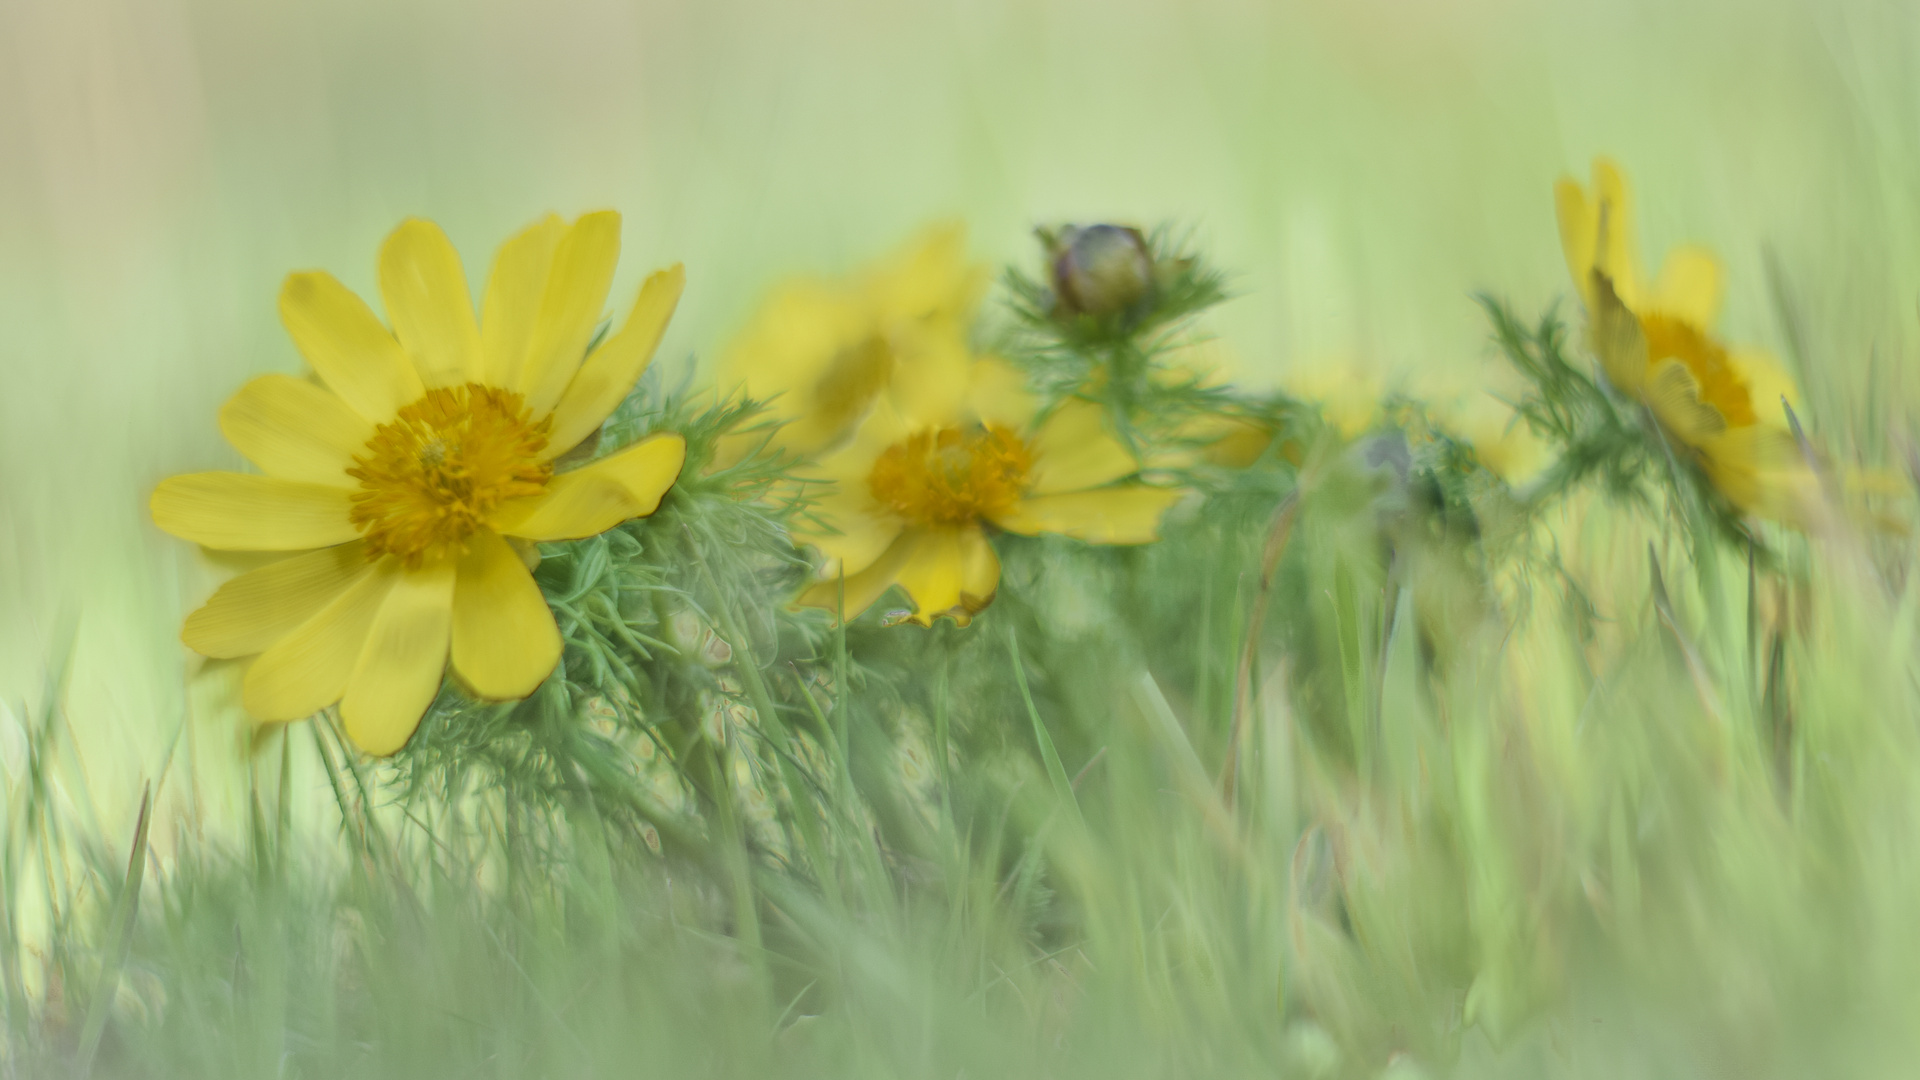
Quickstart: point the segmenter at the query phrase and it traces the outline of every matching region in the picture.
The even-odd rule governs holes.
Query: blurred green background
[[[539,213],[611,206],[627,215],[621,294],[653,267],[683,259],[690,285],[661,362],[711,357],[773,279],[856,265],[930,217],[964,216],[982,258],[1028,259],[1034,222],[1096,218],[1189,223],[1241,293],[1213,322],[1250,384],[1356,369],[1411,388],[1472,387],[1489,359],[1473,289],[1493,289],[1530,312],[1565,291],[1549,185],[1602,151],[1618,157],[1639,183],[1645,252],[1688,238],[1715,247],[1730,264],[1729,336],[1782,347],[1766,252],[1809,326],[1806,356],[1907,400],[1920,242],[1920,22],[1910,4],[1862,0],[1546,3],[1494,0],[1256,3],[1250,0],[851,1],[260,3],[253,0],[7,0],[0,14],[0,705],[13,715],[40,707],[50,666],[73,641],[69,710],[90,786],[115,832],[180,731],[195,768],[170,780],[165,805],[194,797],[214,821],[237,805],[245,728],[226,700],[228,672],[205,670],[176,643],[177,620],[229,571],[150,526],[145,497],[163,475],[240,464],[214,426],[218,404],[251,374],[299,367],[273,301],[287,271],[322,266],[370,296],[376,244],[406,214],[445,224],[478,282],[498,240]],[[21,742],[13,716],[0,718],[0,749],[16,769]],[[1814,401],[1811,412],[1830,430],[1848,419]]]

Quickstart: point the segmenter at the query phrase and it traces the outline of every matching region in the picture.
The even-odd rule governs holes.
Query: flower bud
[[[1070,226],[1047,238],[1057,314],[1107,316],[1130,309],[1148,296],[1154,286],[1154,265],[1145,238],[1137,228],[1100,224],[1086,227]]]

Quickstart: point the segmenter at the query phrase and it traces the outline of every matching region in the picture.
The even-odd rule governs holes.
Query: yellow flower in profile
[[[1631,194],[1624,176],[1613,162],[1601,157],[1594,162],[1591,191],[1567,177],[1557,182],[1555,196],[1563,249],[1570,272],[1586,305],[1592,342],[1609,382],[1621,393],[1646,404],[1665,431],[1698,460],[1711,482],[1741,511],[1788,521],[1799,520],[1816,482],[1787,426],[1781,400],[1793,398],[1791,382],[1764,353],[1731,350],[1711,335],[1723,293],[1721,266],[1708,251],[1687,245],[1673,250],[1651,283],[1642,277],[1634,246]]]
[[[919,412],[904,411],[892,398],[879,400],[847,446],[820,459],[817,472],[833,484],[814,505],[818,526],[796,530],[797,537],[829,557],[820,580],[801,595],[799,604],[858,615],[898,584],[915,608],[910,620],[926,627],[941,616],[963,625],[992,601],[1001,568],[985,526],[1025,535],[1054,533],[1102,544],[1139,544],[1157,539],[1160,517],[1186,492],[1126,481],[1140,470],[1139,462],[1106,429],[1100,407],[1072,399],[1043,415],[1019,374],[998,360],[984,359],[964,364],[959,376],[972,390],[943,402],[914,386],[895,398],[922,402]],[[913,368],[896,377],[908,381],[924,376],[938,385],[951,385],[954,374]]]
[[[721,360],[719,386],[768,402],[770,417],[784,422],[772,444],[804,457],[843,445],[877,401],[885,399],[907,414],[965,395],[964,383],[940,383],[931,373],[964,378],[970,326],[988,280],[987,267],[966,260],[964,226],[948,224],[928,229],[897,252],[864,271],[844,280],[798,279],[776,288]]]
[[[301,720],[338,701],[347,735],[371,754],[391,754],[406,743],[437,692],[449,659],[459,680],[480,699],[513,700],[531,693],[557,665],[562,649],[556,623],[529,571],[533,542],[587,537],[654,510],[682,467],[686,445],[679,435],[661,434],[571,471],[555,471],[554,460],[598,430],[651,360],[684,285],[679,265],[648,277],[624,325],[589,352],[618,258],[620,217],[604,211],[567,223],[552,215],[510,239],[498,252],[477,319],[459,257],[438,226],[415,218],[402,223],[382,245],[377,275],[392,331],[356,296],[325,272],[292,273],[279,294],[282,320],[319,381],[269,374],[248,382],[220,411],[221,431],[265,475],[213,472],[170,477],[151,501],[155,523],[176,536],[219,550],[300,552],[227,582],[184,623],[183,642],[210,658],[254,657],[242,691],[248,711],[265,722]]]

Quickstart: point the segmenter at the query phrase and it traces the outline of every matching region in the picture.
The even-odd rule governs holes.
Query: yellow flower
[[[1691,245],[1674,249],[1650,284],[1642,278],[1634,247],[1631,194],[1624,176],[1610,160],[1595,159],[1591,192],[1568,177],[1557,182],[1555,194],[1564,255],[1587,308],[1592,343],[1609,381],[1619,392],[1644,403],[1681,450],[1691,451],[1715,486],[1741,511],[1789,521],[1799,520],[1816,483],[1787,427],[1781,401],[1793,399],[1792,383],[1764,353],[1731,350],[1711,335],[1723,292],[1721,267],[1710,253]]]
[[[969,328],[987,281],[986,267],[966,261],[964,228],[952,223],[928,229],[895,254],[848,280],[799,279],[777,288],[722,359],[719,386],[768,402],[771,417],[785,422],[773,445],[807,457],[846,442],[877,400],[887,399],[908,414],[965,394],[965,383],[942,383],[928,376],[935,371],[963,377]],[[737,439],[731,453],[745,452],[745,442]]]
[[[458,255],[437,225],[413,218],[398,226],[381,247],[378,277],[392,331],[356,296],[325,272],[292,273],[280,292],[281,319],[319,381],[269,374],[248,382],[220,411],[221,431],[264,475],[211,472],[169,478],[151,501],[155,523],[174,535],[214,549],[301,552],[230,581],[184,623],[184,643],[211,658],[257,656],[244,680],[245,707],[261,721],[296,721],[338,701],[347,733],[363,750],[386,755],[405,745],[438,690],[448,659],[464,686],[483,699],[510,700],[530,694],[556,666],[562,649],[555,621],[529,571],[533,542],[587,537],[654,510],[679,473],[686,449],[680,435],[658,435],[572,471],[555,472],[554,459],[595,432],[648,365],[683,288],[679,265],[648,277],[625,324],[588,353],[618,258],[620,217],[604,211],[567,223],[553,215],[513,237],[499,250],[477,321]]]
[[[1100,544],[1138,544],[1156,540],[1159,520],[1185,491],[1121,481],[1139,472],[1139,463],[1105,428],[1100,408],[1072,399],[1041,417],[1019,374],[998,360],[983,359],[964,365],[970,392],[942,405],[911,389],[907,397],[930,405],[910,414],[883,398],[844,448],[821,459],[817,470],[834,485],[815,504],[821,527],[798,530],[798,538],[829,556],[821,580],[804,592],[798,603],[858,615],[897,583],[915,606],[911,620],[925,627],[943,615],[964,626],[993,600],[1001,569],[984,524],[1019,534],[1057,533]],[[951,374],[932,371],[929,377],[945,385]],[[898,376],[912,381],[918,370]]]

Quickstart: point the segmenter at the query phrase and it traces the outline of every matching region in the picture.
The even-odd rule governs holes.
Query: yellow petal
[[[237,577],[223,584],[203,606],[187,617],[181,635],[184,643],[203,655],[219,658],[234,658],[262,652],[299,627],[374,568],[361,543],[353,542],[293,556]]]
[[[1140,465],[1133,456],[1107,429],[1103,409],[1089,402],[1070,400],[1061,403],[1035,433],[1030,443],[1035,458],[1030,480],[1034,494],[1048,495],[1102,486],[1139,471]]]
[[[366,752],[380,756],[390,755],[406,744],[441,685],[448,655],[455,572],[454,562],[445,561],[401,574],[378,609],[348,681],[339,712],[347,735]]]
[[[803,279],[781,283],[761,302],[740,334],[730,343],[722,359],[718,383],[724,392],[743,391],[754,397],[774,402],[775,408],[795,409],[790,392],[818,380],[845,346],[864,335],[868,316],[841,290],[825,282]]]
[[[1740,379],[1748,388],[1753,409],[1762,424],[1787,429],[1786,407],[1790,406],[1795,412],[1804,415],[1804,405],[1791,375],[1768,353],[1762,350],[1736,347],[1730,351],[1730,361]]]
[[[809,520],[796,521],[791,532],[797,542],[815,547],[830,558],[822,574],[835,577],[843,566],[850,573],[856,573],[878,560],[900,533],[902,525],[898,517],[873,500],[862,477],[858,480],[830,485],[824,491],[810,492],[813,501],[809,509]]]
[[[1673,437],[1686,446],[1701,447],[1708,440],[1724,433],[1728,426],[1725,415],[1702,399],[1700,383],[1681,360],[1667,359],[1655,365],[1648,378],[1645,394],[1648,405]]]
[[[1570,274],[1591,312],[1595,304],[1591,274],[1597,269],[1612,281],[1617,295],[1634,311],[1641,295],[1634,246],[1631,194],[1624,176],[1613,162],[1603,157],[1593,160],[1593,187],[1591,193],[1569,178],[1563,178],[1555,185],[1556,208],[1564,253]]]
[[[963,222],[947,221],[929,226],[865,273],[864,291],[881,318],[891,321],[969,324],[991,274],[986,265],[966,260],[966,230]]]
[[[723,359],[719,384],[725,393],[743,392],[769,404],[769,416],[788,422],[772,436],[772,446],[808,456],[842,445],[882,397],[919,424],[959,423],[969,379],[968,330],[987,277],[985,266],[966,262],[964,227],[949,223],[926,230],[898,250],[849,280],[800,280],[783,285],[769,297]]]
[[[608,211],[583,215],[570,227],[557,246],[517,385],[536,419],[552,410],[581,364],[588,344],[604,310],[620,247],[620,221],[619,214]]]
[[[559,216],[552,214],[506,241],[496,255],[482,304],[480,383],[505,388],[515,387],[529,346],[556,248],[567,227]]]
[[[623,327],[592,353],[573,378],[553,411],[548,453],[551,457],[566,452],[595,431],[632,389],[652,359],[684,288],[684,270],[679,264],[648,276]]]
[[[1641,300],[1647,311],[1671,316],[1704,331],[1711,328],[1718,315],[1723,293],[1723,274],[1718,260],[1704,248],[1683,246],[1672,250],[1664,262],[1650,294]]]
[[[1644,392],[1650,361],[1648,342],[1640,322],[1615,293],[1612,282],[1601,271],[1592,272],[1591,294],[1593,298],[1589,313],[1589,333],[1594,350],[1610,383],[1624,395],[1638,399]]]
[[[913,601],[916,609],[911,621],[929,627],[935,618],[948,617],[963,627],[994,599],[1001,568],[993,547],[978,525],[928,530],[919,534],[919,541],[897,573],[896,581]]]
[[[957,425],[967,420],[974,361],[962,326],[943,329],[916,325],[894,331],[888,340],[893,358],[891,380],[884,393],[901,415],[914,424],[929,426]]]
[[[269,474],[285,479],[352,487],[357,483],[344,472],[373,435],[373,426],[333,393],[306,380],[272,373],[250,381],[224,405],[218,418],[223,435],[249,460]]]
[[[838,572],[807,587],[794,602],[795,606],[817,608],[837,615],[843,612],[846,619],[855,619],[891,588],[900,567],[911,552],[915,539],[902,533],[880,557],[860,572],[846,575],[843,581]]]
[[[399,343],[361,299],[324,271],[289,274],[278,298],[282,321],[299,350],[326,384],[363,418],[375,424],[388,422],[400,408],[420,398],[425,390],[415,369]]]
[[[1554,191],[1557,217],[1564,257],[1571,278],[1589,310],[1593,307],[1590,276],[1593,267],[1597,232],[1597,209],[1584,188],[1574,178],[1562,176],[1556,183]]]
[[[382,245],[379,260],[380,289],[397,338],[412,359],[423,383],[429,388],[459,385],[477,378],[480,372],[480,341],[470,293],[459,256],[442,230],[432,222],[412,217],[395,229]]]
[[[807,495],[814,500],[808,519],[795,522],[794,535],[799,542],[812,545],[830,557],[823,573],[829,576],[838,574],[842,566],[855,573],[877,560],[899,534],[903,525],[898,516],[872,498],[869,478],[877,458],[894,443],[907,437],[912,430],[886,400],[880,402],[856,431],[852,441],[818,459],[806,469]]]
[[[1624,174],[1612,160],[1602,157],[1593,162],[1597,230],[1594,267],[1608,275],[1613,282],[1617,293],[1630,310],[1639,311],[1642,297],[1631,190]]]
[[[976,361],[970,368],[969,404],[973,415],[983,422],[1022,431],[1028,427],[1039,409],[1040,401],[1029,389],[1027,376],[999,357],[987,356]]]
[[[492,701],[525,698],[555,669],[563,646],[552,613],[519,554],[499,535],[484,530],[470,539],[468,552],[457,564],[452,610],[451,657],[454,668],[474,694]]]
[[[1259,460],[1273,443],[1280,432],[1268,424],[1238,417],[1212,415],[1197,417],[1182,424],[1177,432],[1179,438],[1197,444],[1188,449],[1165,452],[1154,457],[1156,465],[1169,468],[1186,468],[1199,461],[1226,468],[1244,468]]]
[[[893,354],[866,307],[843,287],[804,279],[782,285],[763,303],[722,360],[719,385],[725,394],[744,394],[766,403],[766,416],[786,423],[772,435],[772,446],[806,456],[836,446],[846,438],[893,376]]]
[[[377,613],[402,573],[399,562],[387,557],[339,593],[313,615],[264,651],[248,670],[243,687],[244,705],[255,718],[270,721],[300,720],[341,699]]]
[[[238,473],[210,472],[170,477],[157,487],[150,503],[154,521],[162,529],[181,538],[220,550],[296,551],[350,542],[360,535],[349,519],[350,489]]]
[[[1052,532],[1099,544],[1140,544],[1158,539],[1158,523],[1163,514],[1187,493],[1182,489],[1127,485],[1099,490],[1041,496],[1024,500],[1008,512],[991,518],[997,525],[1011,532],[1027,535]]]
[[[995,552],[979,526],[955,527],[904,531],[871,566],[844,579],[844,611],[847,618],[857,617],[898,583],[916,608],[910,620],[927,627],[938,617],[947,617],[964,626],[994,599],[1001,567]],[[837,577],[811,585],[796,603],[838,612],[842,602],[842,582]]]
[[[657,434],[628,448],[567,473],[556,475],[542,494],[502,504],[491,526],[504,535],[539,541],[583,538],[601,533],[630,518],[650,515],[678,476],[685,457],[685,439],[676,434]]]
[[[846,484],[865,485],[875,461],[893,445],[924,429],[925,425],[911,420],[900,412],[889,399],[884,397],[874,402],[866,416],[837,448],[820,456],[807,471],[812,475],[839,480]]]

